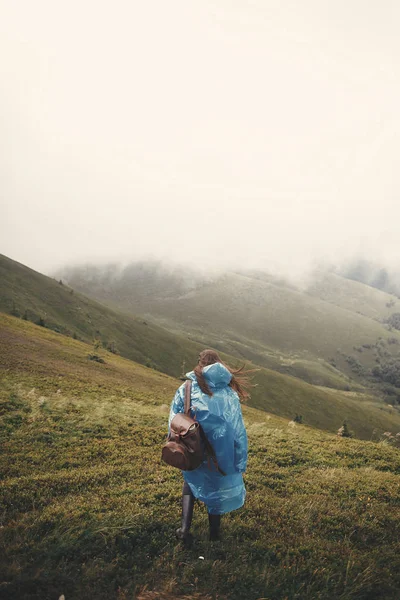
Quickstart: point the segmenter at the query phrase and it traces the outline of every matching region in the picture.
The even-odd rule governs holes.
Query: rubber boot
[[[182,499],[182,522],[181,527],[176,530],[176,536],[183,541],[185,545],[191,545],[193,540],[193,536],[191,535],[190,530],[192,520],[194,504],[195,499],[189,487],[184,485]]]
[[[217,514],[212,514],[208,513],[209,525],[209,540],[212,541],[216,541],[220,540],[220,529],[221,515]]]

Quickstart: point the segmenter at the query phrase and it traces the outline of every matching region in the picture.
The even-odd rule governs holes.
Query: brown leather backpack
[[[210,469],[210,461],[212,461],[217,471],[222,475],[226,475],[218,465],[214,449],[208,440],[200,424],[190,416],[191,394],[191,380],[185,381],[185,392],[184,413],[179,413],[175,415],[170,424],[170,431],[167,442],[162,449],[162,460],[168,464],[184,471],[191,471],[197,469],[207,457]]]

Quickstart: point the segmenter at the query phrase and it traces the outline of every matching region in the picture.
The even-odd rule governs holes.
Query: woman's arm
[[[185,386],[180,386],[176,392],[171,404],[169,417],[168,424],[168,431],[170,431],[170,425],[172,420],[176,414],[184,412],[184,402],[183,387]]]

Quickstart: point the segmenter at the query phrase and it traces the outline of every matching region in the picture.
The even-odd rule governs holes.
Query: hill
[[[258,368],[253,379],[255,386],[252,391],[250,405],[269,412],[291,419],[300,414],[306,424],[336,433],[345,419],[356,436],[363,439],[370,439],[374,431],[377,433],[400,428],[400,413],[397,408],[389,407],[373,398],[366,402],[360,402],[361,394],[355,396],[313,386],[290,376],[280,374],[266,368]],[[117,358],[114,354],[99,350],[99,358],[105,363],[89,360],[88,356],[93,356],[93,350],[91,346],[15,317],[8,317],[0,312],[0,330],[2,349],[0,356],[17,367],[21,363],[26,371],[42,372],[45,363],[50,372],[57,363],[65,358],[66,353],[78,353],[80,362],[84,371],[88,371],[87,363],[91,363],[101,373],[109,371]],[[221,356],[229,363],[234,364],[234,359],[226,355]],[[78,374],[78,360],[75,359],[75,369]],[[118,388],[118,377],[114,382]],[[62,349],[62,358],[58,357]],[[48,374],[46,369],[43,374]]]
[[[354,280],[329,268],[318,268],[302,279],[299,279],[297,284],[286,279],[273,276],[269,273],[259,269],[243,269],[236,272],[240,274],[285,288],[303,293],[358,314],[380,321],[388,317],[398,310],[398,298],[394,295],[370,286],[364,282]]]
[[[196,540],[192,550],[184,550],[172,536],[180,517],[181,474],[160,462],[160,449],[165,437],[169,401],[180,381],[110,353],[105,364],[88,360],[89,345],[14,317],[2,315],[0,330],[0,501],[3,508],[0,532],[0,597],[9,600],[32,600],[65,596],[67,600],[88,597],[100,600],[165,598],[255,600],[261,598],[303,598],[320,600],[366,598],[396,600],[400,584],[400,551],[398,525],[400,518],[400,452],[387,441],[368,442],[334,436],[302,425],[288,426],[289,421],[246,406],[242,407],[249,436],[249,463],[245,479],[248,494],[244,508],[223,518],[223,541],[212,545],[206,540],[207,518],[204,506],[196,506],[193,527]]]
[[[162,264],[137,262],[123,268],[104,268],[91,266],[66,269],[64,274],[70,283],[88,295],[125,312],[142,314],[174,332],[190,331],[197,340],[236,356],[246,358],[260,365],[301,377],[310,383],[330,386],[343,389],[349,386],[360,384],[374,387],[373,368],[383,359],[398,361],[400,334],[397,330],[390,331],[381,321],[397,309],[395,298],[358,282],[352,282],[332,273],[320,276],[304,290],[259,271],[200,274],[177,268],[164,268]],[[392,402],[400,401],[400,388],[393,396]],[[378,344],[385,346],[382,358]]]
[[[4,259],[0,262],[3,278],[2,294],[0,304],[21,313],[24,306],[29,308],[28,317],[43,315],[46,327],[25,330],[24,336],[29,334],[32,344],[35,336],[40,340],[40,330],[53,327],[58,333],[69,334],[77,331],[91,341],[93,336],[103,340],[105,348],[85,348],[85,358],[89,355],[98,356],[108,364],[113,353],[108,351],[106,340],[116,340],[115,346],[121,355],[174,376],[180,376],[185,365],[188,370],[197,363],[197,354],[203,345],[200,339],[196,342],[151,324],[148,320],[128,316],[108,308],[77,293],[72,293],[70,288],[8,259]],[[360,402],[361,395],[343,394],[316,387],[291,376],[291,372],[282,374],[261,366],[254,377],[255,386],[252,392],[251,405],[291,419],[300,414],[307,425],[336,432],[346,419],[357,437],[369,440],[374,430],[383,432],[398,426],[400,419],[399,410],[375,398],[367,402]],[[240,356],[257,361],[258,355],[253,352],[237,352],[239,345],[215,340],[214,346],[222,351],[222,357],[233,366],[240,366],[238,359],[226,352],[232,349]],[[344,389],[347,382],[336,368],[321,364],[320,383],[325,386],[328,372],[331,384]],[[315,378],[320,363],[299,359],[291,368],[301,375],[311,372]],[[15,331],[8,329],[2,318],[2,325],[12,344]],[[46,355],[46,349],[39,346],[36,353]],[[264,364],[268,364],[271,358],[264,359]],[[285,369],[285,363],[281,362],[280,367]],[[22,330],[22,318],[18,335]]]
[[[379,322],[383,321],[399,310],[400,302],[396,296],[374,288],[368,285],[358,281],[351,280],[332,272],[320,272],[312,281],[306,289],[307,294],[328,302],[355,313],[363,315]]]
[[[86,297],[59,281],[54,280],[0,254],[0,311],[14,315],[44,326],[57,332],[88,342],[98,340],[103,348],[174,376],[179,376],[182,371],[182,363],[195,364],[201,346],[191,341],[185,336],[175,335],[142,318],[123,314]]]

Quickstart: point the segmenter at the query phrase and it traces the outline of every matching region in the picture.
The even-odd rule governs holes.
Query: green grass
[[[67,600],[94,598],[98,600],[141,598],[159,598],[200,597],[254,600],[259,598],[341,600],[397,599],[400,587],[400,451],[384,442],[345,439],[304,426],[288,426],[288,420],[245,406],[244,415],[250,442],[248,470],[245,477],[248,494],[244,508],[223,518],[223,542],[210,544],[207,540],[207,516],[204,506],[196,505],[193,527],[195,546],[186,552],[172,535],[179,522],[181,474],[160,462],[160,449],[165,436],[169,402],[180,381],[111,354],[105,365],[87,360],[87,345],[10,317],[2,317],[0,339],[1,376],[0,393],[0,491],[2,511],[0,527],[0,597],[14,600],[59,598],[63,593]]]
[[[302,415],[305,423],[318,428],[336,432],[342,424],[345,419],[356,436],[362,439],[371,439],[375,432],[394,431],[400,431],[400,411],[398,407],[391,407],[382,402],[370,399],[368,403],[360,400],[360,394],[347,394],[341,391],[315,387],[292,377],[288,377],[262,368],[254,377],[254,381],[258,386],[253,390],[250,404],[254,407],[281,416],[285,416],[290,419],[297,414]]]

